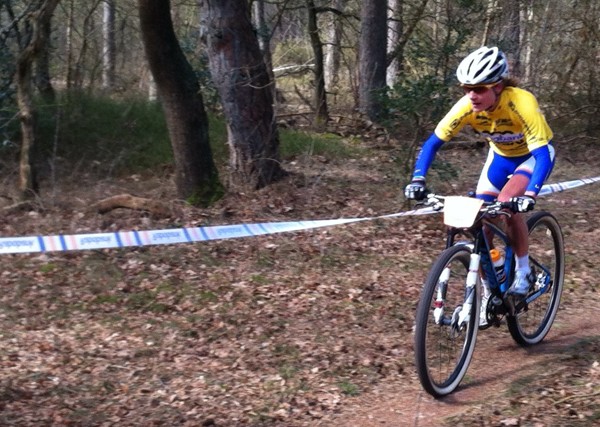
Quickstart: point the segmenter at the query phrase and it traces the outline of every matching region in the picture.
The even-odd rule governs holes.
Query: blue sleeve
[[[413,179],[418,178],[424,179],[427,174],[428,170],[432,163],[438,149],[443,145],[444,141],[438,137],[435,133],[432,133],[422,146],[420,153],[418,157],[415,165],[415,169],[413,175]]]
[[[544,182],[547,178],[552,170],[553,164],[548,147],[547,145],[534,149],[531,153],[535,159],[535,166],[528,186],[526,190],[528,192],[533,192],[537,195],[541,189]]]

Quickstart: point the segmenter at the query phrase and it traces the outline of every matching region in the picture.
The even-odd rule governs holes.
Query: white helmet
[[[505,54],[496,47],[489,47],[483,46],[470,54],[461,62],[457,69],[456,75],[460,83],[464,85],[478,85],[489,84],[498,82],[503,78],[508,76],[509,67]]]

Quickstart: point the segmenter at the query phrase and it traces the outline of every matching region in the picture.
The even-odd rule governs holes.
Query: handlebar
[[[509,217],[516,212],[512,208],[512,202],[504,202],[496,201],[490,202],[484,201],[480,211],[482,214],[486,214],[492,216],[504,215]],[[425,199],[421,202],[423,206],[430,207],[437,211],[443,210],[446,196],[435,194],[430,192],[425,194]]]

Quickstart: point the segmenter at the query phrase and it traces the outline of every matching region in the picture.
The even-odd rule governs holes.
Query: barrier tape
[[[431,207],[373,217],[283,222],[275,222],[167,229],[138,231],[122,231],[107,233],[99,233],[68,235],[56,235],[0,238],[0,254],[19,254],[41,252],[88,250],[134,247],[153,245],[188,243],[265,235],[304,230],[347,224],[378,219],[430,214],[435,212]],[[560,192],[600,181],[600,177],[594,177],[552,184],[544,185],[539,194],[544,195]]]
[[[600,182],[600,177],[595,177],[591,178],[586,178],[564,182],[561,183],[549,184],[543,186],[538,195],[543,196],[549,194],[560,192],[567,190],[594,183]]]

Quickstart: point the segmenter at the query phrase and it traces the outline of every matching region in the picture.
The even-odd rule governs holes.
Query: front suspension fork
[[[476,286],[478,281],[480,261],[480,254],[472,253],[470,257],[469,271],[467,275],[465,294],[465,300],[461,310],[458,316],[458,327],[460,328],[467,325],[473,312],[473,307],[476,307],[477,303],[475,299],[476,291]]]
[[[453,314],[451,322],[459,329],[469,322],[473,307],[477,305],[477,301],[475,300],[476,288],[478,281],[480,262],[480,255],[473,253],[470,255],[469,269],[466,280],[465,297],[462,306],[457,307]],[[450,267],[448,264],[444,269],[440,275],[437,288],[433,314],[435,323],[440,324],[444,323],[444,307],[446,296],[447,285],[450,277]]]

